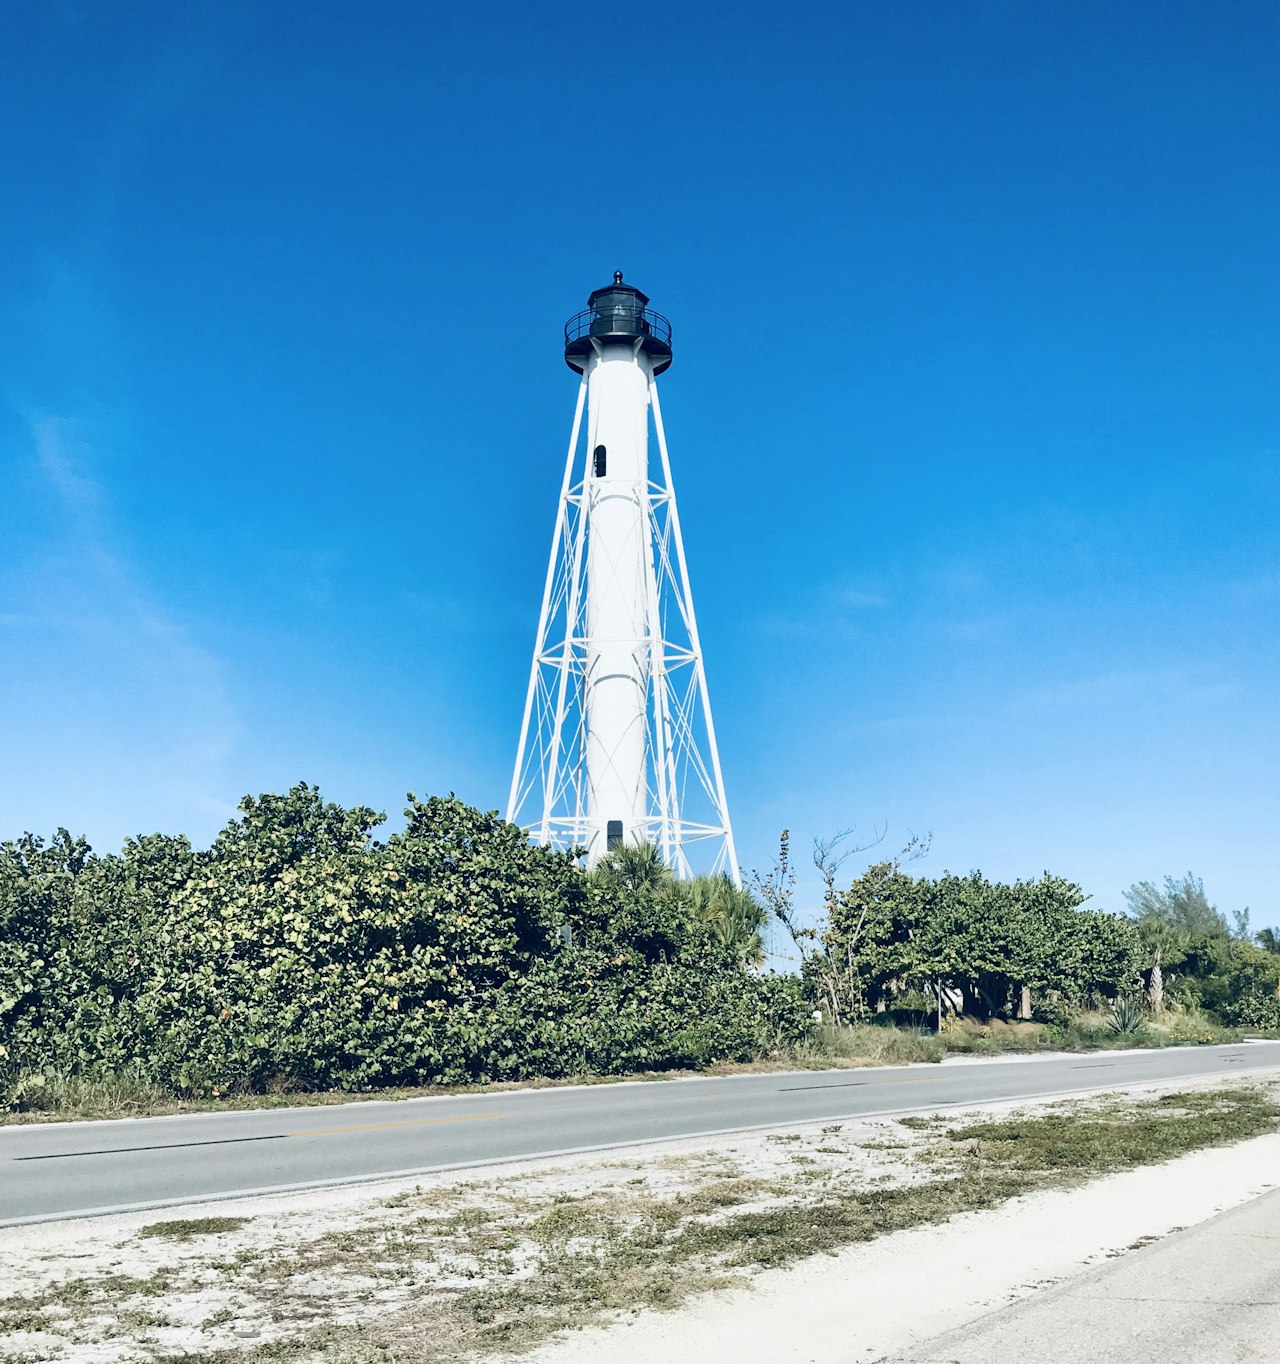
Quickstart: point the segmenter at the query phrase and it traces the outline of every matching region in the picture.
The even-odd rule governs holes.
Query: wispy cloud
[[[935,626],[939,637],[967,643],[987,643],[1007,638],[1017,624],[1011,615],[992,615],[982,616],[941,617]]]
[[[19,744],[6,760],[28,770],[12,771],[7,800],[17,803],[51,780],[147,790],[146,805],[175,811],[171,827],[180,827],[182,807],[222,817],[235,806],[225,795],[225,762],[240,730],[220,661],[196,640],[172,608],[149,586],[113,522],[108,492],[98,472],[98,449],[83,423],[64,413],[23,413],[30,438],[28,458],[43,476],[45,516],[52,512],[51,533],[24,562],[8,566],[9,596],[21,606],[0,619],[6,635],[0,695],[25,709],[28,742]],[[81,791],[66,791],[67,811],[76,812]]]
[[[74,419],[45,413],[26,414],[25,420],[34,443],[37,464],[60,499],[64,517],[73,532],[77,548],[101,570],[115,577],[123,576],[121,566],[107,548],[104,530],[104,498],[101,486],[88,472],[91,450]]]
[[[1112,707],[1147,705],[1204,707],[1226,704],[1239,695],[1242,686],[1236,681],[1178,668],[1161,671],[1137,672],[1118,671],[1085,678],[1063,681],[1025,693],[1011,704],[1010,713],[1017,716],[1036,716],[1073,710],[1092,710]]]
[[[884,592],[855,587],[838,587],[832,589],[829,595],[834,604],[856,611],[880,609],[889,606],[889,598]]]
[[[811,610],[793,615],[775,614],[757,617],[753,625],[754,631],[763,637],[778,640],[826,642],[856,640],[864,637],[864,632],[858,624],[844,617],[828,612]]]
[[[867,614],[884,610],[892,604],[889,595],[877,587],[860,583],[830,582],[819,589],[814,597],[796,605],[794,613],[769,613],[758,618],[754,624],[757,632],[767,637],[786,640],[843,641],[863,639],[867,633],[864,623]]]

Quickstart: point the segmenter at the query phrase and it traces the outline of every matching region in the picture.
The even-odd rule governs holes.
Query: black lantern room
[[[578,373],[584,372],[595,342],[636,344],[650,358],[655,376],[668,369],[672,358],[670,325],[666,318],[648,308],[649,298],[640,290],[624,283],[621,271],[615,273],[613,283],[593,291],[588,298],[588,309],[570,319],[565,328],[565,362]]]

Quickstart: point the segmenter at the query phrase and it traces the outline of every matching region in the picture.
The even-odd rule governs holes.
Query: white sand
[[[1101,1260],[1202,1221],[1280,1184],[1280,1135],[1268,1135],[1232,1147],[1198,1152],[1169,1163],[1107,1177],[1080,1189],[1030,1195],[991,1211],[961,1215],[942,1226],[923,1226],[756,1277],[752,1288],[709,1295],[676,1312],[644,1314],[608,1329],[587,1329],[526,1356],[530,1364],[763,1364],[868,1364],[978,1318]]]

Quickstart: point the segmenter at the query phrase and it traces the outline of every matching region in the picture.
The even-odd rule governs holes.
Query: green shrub
[[[1183,934],[1178,938],[1174,966],[1165,972],[1165,995],[1174,1003],[1189,1009],[1204,1009],[1226,1021],[1234,1019],[1245,1000],[1275,995],[1280,978],[1280,958],[1253,944],[1223,935],[1201,935]]]
[[[1124,1034],[1118,1034],[1109,1028],[1106,1022],[1093,1019],[1076,1017],[1063,1032],[1062,1044],[1066,1050],[1086,1050],[1119,1046],[1124,1046],[1127,1040]]]
[[[1073,1012],[1064,1001],[1056,997],[1046,997],[1036,1001],[1032,1013],[1033,1020],[1048,1027],[1060,1030],[1066,1029],[1072,1021]]]
[[[1242,996],[1223,1009],[1223,1021],[1235,1026],[1265,1031],[1280,1031],[1280,998],[1273,992],[1253,992]]]
[[[16,1085],[20,1076],[111,1079],[196,1096],[273,1089],[347,1089],[698,1065],[793,1046],[808,1032],[808,1011],[798,982],[744,970],[741,950],[675,898],[636,894],[583,874],[570,857],[530,845],[521,830],[452,798],[410,799],[407,828],[380,843],[372,837],[383,816],[326,803],[304,784],[285,795],[247,799],[207,852],[194,852],[184,839],[132,840],[119,857],[99,857],[61,830],[47,845],[30,837],[0,847],[0,1079]],[[27,1106],[41,1102],[37,1077],[9,1100]]]
[[[1165,1012],[1159,1020],[1158,1029],[1172,1042],[1208,1045],[1225,1043],[1236,1039],[1233,1030],[1226,1028],[1215,1018],[1194,1006],[1179,1006]]]

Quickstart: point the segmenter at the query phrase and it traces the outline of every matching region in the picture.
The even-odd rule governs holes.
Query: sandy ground
[[[281,1340],[322,1322],[353,1323],[402,1309],[424,1296],[472,1288],[486,1271],[460,1241],[456,1250],[434,1263],[416,1263],[407,1277],[372,1249],[366,1273],[336,1272],[324,1245],[346,1237],[395,1236],[400,1222],[424,1215],[444,1220],[477,1208],[510,1205],[528,1219],[564,1203],[591,1197],[660,1199],[692,1194],[721,1179],[750,1180],[787,1191],[780,1197],[762,1193],[757,1207],[791,1197],[832,1167],[868,1186],[899,1186],[936,1178],[938,1172],[909,1158],[928,1138],[886,1118],[671,1142],[556,1159],[105,1216],[16,1226],[0,1231],[0,1298],[37,1300],[63,1288],[65,1300],[42,1308],[37,1328],[0,1333],[0,1364],[16,1357],[107,1364]],[[145,1234],[152,1225],[212,1217],[244,1220],[232,1231],[177,1242]]]
[[[943,1225],[917,1228],[756,1277],[751,1288],[710,1295],[674,1313],[645,1315],[606,1330],[588,1329],[525,1356],[529,1364],[653,1364],[869,1364],[981,1317],[1091,1266],[1211,1217],[1280,1185],[1280,1135],[1269,1135],[1231,1147],[1198,1152],[1168,1163],[1103,1178],[1081,1189],[1035,1194],[989,1212],[964,1214]]]
[[[364,1323],[475,1285],[490,1269],[468,1253],[465,1231],[434,1259],[397,1260],[392,1242],[408,1219],[465,1220],[469,1211],[504,1206],[530,1217],[578,1199],[680,1198],[724,1179],[759,1181],[759,1206],[800,1194],[834,1168],[863,1187],[896,1187],[938,1177],[936,1168],[914,1158],[930,1139],[889,1117],[615,1150],[556,1160],[6,1229],[0,1233],[0,1300],[35,1305],[27,1320],[0,1337],[0,1360],[61,1360],[116,1364],[293,1339],[319,1323]],[[1280,1135],[1097,1181],[1084,1189],[1028,1196],[989,1213],[969,1214],[755,1276],[749,1288],[721,1290],[666,1313],[642,1313],[604,1328],[588,1327],[524,1357],[538,1364],[641,1364],[865,1361],[906,1348],[1146,1240],[1195,1223],[1273,1186],[1280,1177]],[[177,1242],[144,1234],[155,1223],[212,1217],[244,1220],[226,1231]],[[369,1249],[337,1270],[331,1247],[353,1239]],[[972,1114],[1043,1111],[1056,1103],[984,1105]],[[1213,1087],[1180,1082],[1134,1092]]]

